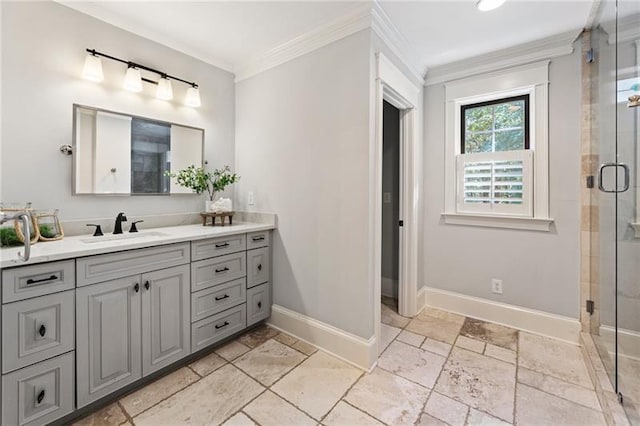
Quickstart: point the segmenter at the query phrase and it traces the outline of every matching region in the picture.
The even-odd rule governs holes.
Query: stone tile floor
[[[498,425],[507,424],[530,425],[604,425],[605,421],[579,347],[501,326],[433,309],[426,309],[414,318],[404,318],[395,313],[392,301],[386,300],[383,306],[382,353],[377,367],[368,374],[304,342],[266,326],[253,330],[198,360],[160,379],[77,422],[78,425],[170,425],[193,424],[257,425]]]

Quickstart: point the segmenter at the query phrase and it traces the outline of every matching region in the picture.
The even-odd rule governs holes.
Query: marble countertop
[[[219,237],[241,233],[254,232],[273,229],[276,227],[272,224],[258,223],[245,223],[222,226],[185,225],[141,230],[134,238],[128,237],[134,234],[125,233],[118,235],[106,234],[102,237],[95,237],[88,235],[66,237],[60,241],[46,242],[39,242],[31,246],[31,258],[26,262],[19,260],[18,252],[23,253],[24,246],[0,249],[0,268],[4,268],[27,265],[86,256],[161,245],[175,243],[200,240],[215,237]]]

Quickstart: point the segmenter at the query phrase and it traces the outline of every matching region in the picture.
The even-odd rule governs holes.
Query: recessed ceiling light
[[[479,0],[476,5],[477,8],[481,11],[488,11],[493,10],[499,7],[503,4],[504,4],[506,0]]]

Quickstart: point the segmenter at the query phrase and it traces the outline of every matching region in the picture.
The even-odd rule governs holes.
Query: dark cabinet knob
[[[229,297],[229,295],[227,294],[223,295],[225,296],[217,297],[216,295],[215,300],[217,301],[225,299]]]
[[[150,286],[150,282],[149,281],[145,281],[144,285],[146,290],[149,290]]]
[[[229,325],[229,323],[230,322],[226,321],[224,323],[220,325],[216,325],[215,328],[215,329],[219,329]]]
[[[46,327],[44,324],[40,326],[38,331],[40,335],[40,336],[44,337],[46,333]]]
[[[37,398],[37,403],[40,404],[44,400],[45,394],[45,390],[42,390],[38,393]]]
[[[262,264],[259,264],[257,267],[258,271],[261,271],[262,269]]]
[[[261,300],[260,302],[259,300],[257,304],[258,308],[261,308],[262,306]]]
[[[225,268],[215,269],[216,274],[217,273],[220,273],[229,271],[229,268],[227,267],[223,267]]]
[[[134,287],[135,292],[138,293],[140,289],[140,287],[139,283],[136,283]]]

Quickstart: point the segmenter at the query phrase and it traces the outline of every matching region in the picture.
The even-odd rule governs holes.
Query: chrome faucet
[[[18,253],[19,260],[28,261],[30,257],[30,251],[31,235],[30,231],[31,223],[31,216],[29,212],[19,212],[13,215],[9,215],[6,213],[0,211],[0,225],[11,220],[21,220],[23,225],[22,224],[22,228],[24,239],[24,256],[19,251]]]
[[[116,219],[113,234],[121,234],[123,233],[122,228],[122,222],[126,222],[127,220],[126,215],[122,212],[120,213],[119,213]]]

